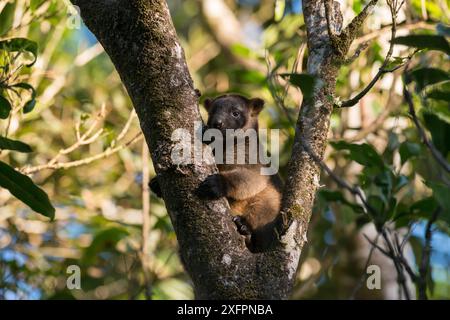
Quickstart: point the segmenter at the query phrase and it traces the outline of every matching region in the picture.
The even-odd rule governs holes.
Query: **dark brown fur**
[[[261,174],[262,163],[255,164],[218,164],[219,175],[210,176],[201,184],[198,191],[201,196],[208,198],[216,198],[224,196],[228,199],[233,215],[238,217],[235,221],[241,233],[245,235],[247,244],[251,251],[258,252],[266,250],[276,239],[274,225],[280,209],[282,181],[278,175],[267,176]],[[229,129],[258,129],[258,116],[264,104],[263,100],[257,98],[249,99],[239,95],[225,95],[212,100],[205,100],[205,106],[209,113],[208,128]],[[240,143],[235,142],[234,147],[245,148],[247,163],[248,161],[248,143]],[[236,120],[234,112],[241,113]],[[217,123],[223,123],[218,128]]]
[[[245,148],[245,164],[218,164],[219,174],[212,175],[206,178],[199,186],[195,193],[201,198],[208,199],[217,199],[225,196],[229,202],[234,219],[240,233],[245,236],[247,246],[253,252],[259,252],[267,250],[276,241],[275,222],[280,210],[282,182],[278,175],[261,175],[261,169],[264,165],[258,162],[254,164],[249,164],[248,144],[247,139],[239,144],[236,139],[233,146],[224,146],[224,153],[227,148]],[[248,99],[240,95],[230,94],[217,97],[213,100],[205,99],[205,107],[209,113],[207,128],[220,129],[225,137],[225,129],[253,129],[258,130],[258,116],[264,105],[264,101],[258,98]],[[161,198],[161,191],[156,177],[150,183],[150,188]]]

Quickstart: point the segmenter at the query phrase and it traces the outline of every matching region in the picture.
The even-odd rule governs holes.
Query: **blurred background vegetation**
[[[154,173],[130,100],[109,58],[67,1],[45,0],[0,0],[0,107],[0,136],[9,139],[9,147],[0,144],[0,161],[28,176],[45,191],[56,210],[54,220],[37,213],[10,193],[4,183],[0,189],[0,299],[193,299],[192,286],[178,258],[176,237],[162,201],[151,195],[145,185]],[[414,270],[418,270],[423,250],[427,222],[438,206],[441,212],[433,225],[431,264],[428,291],[430,298],[450,298],[449,175],[437,165],[410,118],[403,97],[403,82],[410,82],[419,119],[438,150],[448,160],[450,151],[449,54],[424,49],[412,58],[407,75],[402,68],[386,74],[355,107],[335,110],[325,160],[336,175],[351,183],[358,183],[372,204],[383,213],[381,217],[368,216],[351,194],[337,185],[335,180],[323,173],[310,227],[308,244],[302,255],[293,299],[315,298],[340,299],[363,298],[399,298],[397,278],[392,262],[370,246],[363,235],[377,236],[372,222],[386,225],[409,240],[405,250]],[[266,107],[261,116],[262,127],[282,129],[280,154],[281,175],[289,158],[294,131],[293,127],[303,96],[299,89],[285,80],[280,74],[306,72],[306,32],[301,13],[301,1],[242,0],[168,0],[169,7],[196,86],[203,94],[202,99],[225,92],[236,92],[265,99]],[[353,50],[365,42],[368,46],[354,62],[342,68],[337,84],[337,94],[343,101],[363,89],[377,72],[389,47],[391,18],[385,2],[381,1],[369,19]],[[449,0],[408,0],[399,12],[397,34],[441,34],[448,37]],[[365,269],[368,259],[382,269],[382,290],[365,290]],[[67,266],[80,265],[82,290],[66,289]],[[345,23],[362,9],[363,0],[340,1]],[[393,57],[407,57],[413,49],[395,45]],[[29,39],[27,43],[6,41],[15,38]],[[349,143],[365,143],[359,150]]]

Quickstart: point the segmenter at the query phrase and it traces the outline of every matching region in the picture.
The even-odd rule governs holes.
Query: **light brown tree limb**
[[[132,139],[125,143],[120,145],[113,148],[108,148],[103,152],[90,157],[79,160],[67,162],[56,162],[48,163],[43,165],[31,167],[25,167],[18,169],[23,173],[29,175],[43,170],[50,169],[50,170],[67,169],[77,167],[89,164],[98,160],[104,159],[122,150],[131,146],[143,138],[142,132],[138,132]]]

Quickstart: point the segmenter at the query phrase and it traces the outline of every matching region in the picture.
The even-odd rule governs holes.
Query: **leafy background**
[[[144,185],[154,174],[131,103],[109,58],[66,1],[44,0],[0,0],[0,299],[193,299],[192,286],[178,259],[176,237],[162,201],[149,194]],[[371,91],[353,108],[336,109],[333,116],[325,162],[338,177],[357,185],[374,211],[368,213],[357,198],[324,172],[310,227],[308,244],[303,254],[293,298],[324,298],[339,299],[362,298],[399,298],[395,272],[391,261],[372,248],[363,235],[376,236],[375,227],[388,226],[400,235],[410,235],[405,254],[416,271],[423,252],[426,224],[439,207],[439,215],[433,226],[431,265],[428,293],[431,298],[450,298],[449,174],[438,165],[418,133],[403,98],[403,84],[410,89],[419,120],[436,149],[448,160],[450,151],[449,54],[448,1],[411,0],[399,12],[397,39],[391,66],[397,66],[418,48],[407,67],[384,75]],[[282,129],[280,158],[282,176],[289,157],[294,132],[292,125],[302,99],[307,98],[314,79],[305,74],[307,54],[301,1],[277,1],[173,0],[168,3],[197,88],[207,97],[226,92],[235,92],[266,99],[266,107],[261,116],[262,127]],[[337,94],[341,101],[350,98],[370,81],[383,63],[390,41],[389,10],[382,0],[368,20],[358,44],[370,39],[368,46],[355,61],[341,69],[337,84]],[[383,277],[382,290],[365,290],[365,266],[369,262],[380,265]],[[66,289],[67,267],[74,264],[82,269],[82,290]],[[364,6],[362,0],[340,1],[346,23]]]

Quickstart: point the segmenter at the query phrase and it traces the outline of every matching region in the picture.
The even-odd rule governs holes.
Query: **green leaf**
[[[28,52],[32,53],[34,57],[33,61],[29,64],[26,66],[31,67],[35,63],[37,59],[38,47],[37,43],[28,39],[24,38],[12,38],[14,39],[9,39],[1,41],[0,42],[0,49],[5,50],[11,52]]]
[[[445,81],[450,80],[450,74],[440,69],[434,68],[421,68],[413,70],[411,73],[410,71],[409,77],[416,82],[418,91],[422,90],[427,86],[435,84],[441,82]]]
[[[441,120],[438,116],[430,112],[424,112],[423,115],[425,126],[431,133],[432,141],[434,145],[445,158],[450,151],[450,144],[448,140],[450,136],[450,124],[445,121]]]
[[[375,176],[373,180],[376,185],[380,187],[384,196],[387,197],[390,193],[392,189],[393,185],[394,176],[391,170],[387,167],[385,167],[382,171]]]
[[[9,115],[12,108],[10,103],[7,99],[0,95],[0,119],[4,119],[8,118]]]
[[[428,181],[426,184],[429,187],[433,190],[433,196],[439,204],[441,208],[441,212],[439,218],[440,219],[444,221],[450,225],[450,201],[449,190],[450,188],[442,183]]]
[[[23,111],[24,113],[28,113],[32,111],[34,108],[36,104],[36,101],[37,100],[33,99],[29,101],[24,105]]]
[[[40,5],[45,1],[43,0],[31,0],[30,3],[30,8],[33,13],[36,9],[40,7]]]
[[[423,101],[423,103],[425,107],[421,111],[422,114],[426,113],[430,113],[436,116],[441,120],[450,125],[450,104],[446,101],[435,99],[428,99]]]
[[[286,0],[276,0],[275,4],[274,17],[275,22],[277,22],[281,21],[284,15],[286,4]]]
[[[348,143],[344,141],[339,141],[335,142],[330,142],[334,149],[339,150],[349,150],[349,158],[364,166],[375,166],[380,168],[384,168],[384,163],[381,157],[374,148],[370,145],[365,143],[361,144],[354,144]]]
[[[9,138],[1,137],[0,135],[0,149],[5,150],[12,150],[27,153],[33,152],[30,146],[20,141],[8,139]]]
[[[338,191],[334,191],[323,189],[319,191],[319,196],[328,202],[338,202],[348,206],[353,209],[356,213],[363,213],[364,209],[360,206],[356,204],[352,203],[345,199],[345,198],[342,193]]]
[[[239,75],[243,81],[247,82],[245,83],[259,84],[263,86],[266,82],[266,76],[262,73],[256,70],[239,70]]]
[[[446,38],[440,35],[410,35],[406,36],[403,36],[393,39],[393,43],[396,44],[403,45],[420,49],[438,50],[447,53],[445,54],[450,54],[450,46]]]
[[[404,186],[408,185],[409,181],[408,177],[404,175],[399,175],[399,176],[395,178],[395,181],[394,192],[396,192],[403,188]]]
[[[399,150],[400,155],[401,159],[401,163],[403,164],[409,159],[416,156],[420,155],[421,148],[419,144],[407,141],[405,141],[400,145]]]
[[[252,52],[249,48],[242,44],[238,43],[231,45],[231,51],[235,54],[241,57],[247,58],[251,57],[252,53]]]
[[[16,5],[16,1],[7,3],[0,14],[0,37],[4,35],[11,29],[14,20],[14,16]]]
[[[17,171],[5,163],[0,161],[0,186],[10,191],[12,195],[13,195],[27,205],[33,210],[53,220],[55,214],[55,210],[49,200],[48,196],[42,189],[35,185],[29,177]]]
[[[372,195],[368,197],[367,201],[368,205],[376,212],[369,211],[370,214],[374,215],[374,221],[377,226],[382,226],[386,221],[386,214],[385,210],[386,206],[384,201],[381,197],[373,195]]]
[[[397,150],[400,144],[399,140],[398,135],[391,131],[389,131],[388,136],[388,143],[382,155],[384,162],[388,164],[392,164],[395,151]]]
[[[36,104],[36,92],[34,88],[30,84],[26,83],[18,83],[11,86],[14,87],[19,87],[17,88],[25,89],[31,91],[31,99],[25,103],[23,110],[24,113],[28,113],[32,111],[34,108]]]
[[[436,27],[436,29],[439,35],[441,35],[445,37],[449,37],[450,35],[450,27],[442,23],[438,23]]]
[[[395,227],[397,228],[401,228],[407,226],[412,220],[412,219],[409,206],[404,203],[398,203],[397,207],[395,211],[395,215],[392,220],[395,221]]]
[[[434,197],[427,197],[416,202],[410,207],[410,211],[412,214],[420,216],[420,217],[429,218],[434,210],[436,210],[438,204],[435,199]]]
[[[361,0],[356,0],[352,2],[352,8],[355,13],[358,13],[362,11],[362,9],[363,5]]]
[[[430,91],[427,95],[427,98],[438,100],[446,101],[450,101],[450,92],[446,91],[436,90],[432,90],[434,91]]]
[[[106,229],[101,230],[95,235],[90,245],[84,252],[82,258],[83,263],[88,264],[92,264],[100,252],[107,251],[115,250],[115,246],[118,244],[116,243],[125,237],[130,233],[128,231],[122,228],[116,227],[110,227]]]
[[[303,74],[293,73],[284,73],[279,75],[283,77],[284,78],[288,78],[289,82],[300,89],[302,93],[305,98],[309,98],[312,96],[316,82],[317,82],[315,77],[309,74],[301,73]]]

